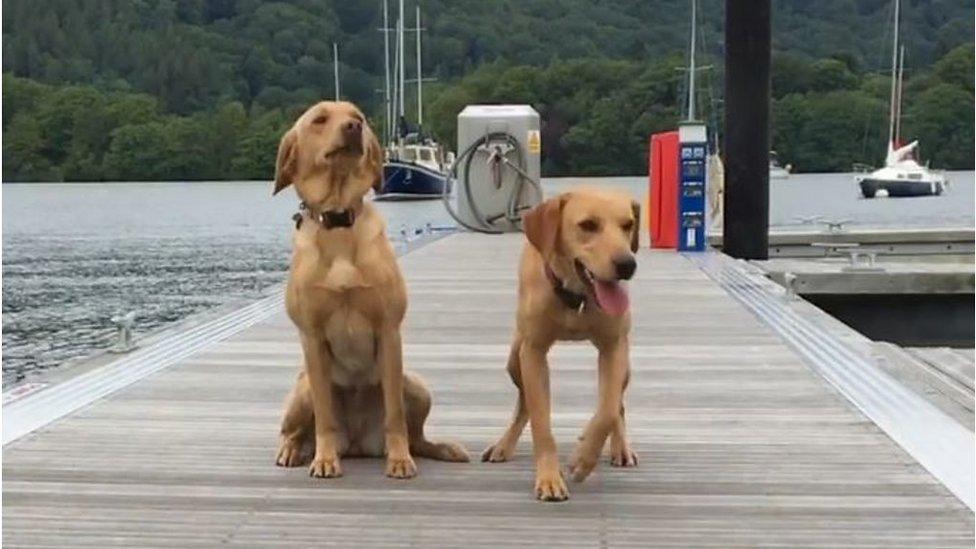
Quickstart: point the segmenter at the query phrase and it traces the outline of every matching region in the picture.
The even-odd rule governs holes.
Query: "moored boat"
[[[440,198],[445,191],[450,192],[450,184],[440,159],[440,150],[433,144],[408,144],[400,147],[395,157],[391,155],[384,165],[383,172],[384,181],[381,190],[376,193],[376,200],[408,200]]]
[[[889,114],[889,126],[888,147],[884,167],[870,172],[858,173],[853,177],[863,197],[868,198],[932,196],[942,195],[947,186],[947,175],[942,171],[932,170],[926,165],[920,164],[917,159],[918,140],[902,146],[900,131],[903,74],[904,68],[904,46],[899,47],[899,22],[900,0],[894,0],[894,20],[891,94]]]
[[[913,154],[918,145],[917,140],[909,144],[889,152],[885,167],[869,173],[857,174],[854,179],[859,185],[862,195],[866,198],[933,196],[941,195],[947,187],[947,177],[944,172],[929,169],[916,161]]]
[[[392,96],[389,75],[389,47],[386,39],[386,59],[387,79],[386,96],[387,120],[386,139],[388,143],[383,171],[383,182],[375,196],[375,200],[411,200],[440,198],[451,190],[447,172],[452,159],[449,153],[446,159],[439,145],[422,131],[423,113],[422,84],[424,80],[421,67],[421,26],[419,5],[416,11],[416,43],[417,125],[412,129],[407,122],[404,112],[405,95],[404,46],[404,17],[403,0],[399,0],[399,16],[395,28],[396,38],[395,70]],[[387,26],[387,5],[384,1],[384,32],[387,37],[390,30]],[[396,112],[397,124],[391,124]]]

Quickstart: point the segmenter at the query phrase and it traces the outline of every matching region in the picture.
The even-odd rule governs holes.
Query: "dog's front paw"
[[[504,444],[501,440],[485,449],[482,454],[481,458],[483,462],[490,462],[494,463],[501,462],[505,462],[511,459],[514,453],[514,445]]]
[[[411,478],[417,475],[417,467],[411,456],[409,454],[399,457],[387,457],[386,474],[390,478],[405,479]]]
[[[535,493],[538,500],[545,501],[555,502],[568,500],[569,492],[566,484],[560,472],[556,469],[555,471],[539,472],[536,477],[535,486]]]
[[[619,467],[636,467],[639,461],[638,454],[628,445],[624,445],[619,448],[611,448],[610,455],[610,462],[612,466]]]
[[[302,453],[302,444],[298,441],[283,436],[280,441],[276,459],[276,465],[283,467],[295,467],[301,465],[304,460]]]
[[[592,472],[596,466],[598,461],[597,457],[592,456],[587,452],[577,451],[575,455],[571,458],[568,470],[574,482],[581,482],[587,478]]]
[[[343,476],[339,458],[335,455],[327,456],[316,455],[309,469],[310,476],[320,478],[334,478]]]

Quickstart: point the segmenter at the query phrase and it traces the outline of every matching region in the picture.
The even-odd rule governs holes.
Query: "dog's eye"
[[[580,229],[586,232],[595,232],[599,230],[599,224],[596,220],[592,219],[586,219],[579,222],[578,225]]]
[[[320,115],[313,119],[312,123],[318,125],[320,125],[326,123],[328,119],[328,117],[324,115]]]
[[[621,224],[621,227],[624,232],[629,232],[632,230],[634,225],[633,221],[628,221]]]

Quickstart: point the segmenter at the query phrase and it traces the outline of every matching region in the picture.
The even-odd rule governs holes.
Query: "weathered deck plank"
[[[384,478],[381,460],[346,460],[344,479],[310,480],[303,469],[282,469],[272,466],[281,403],[297,369],[299,355],[294,332],[283,314],[3,448],[3,543],[12,546],[341,546],[674,546],[973,547],[973,514],[880,431],[802,364],[796,355],[684,258],[670,253],[643,252],[638,277],[632,288],[635,316],[632,356],[634,375],[628,395],[628,425],[642,464],[635,470],[618,470],[603,464],[586,483],[571,485],[572,499],[563,505],[534,502],[529,437],[524,436],[514,462],[503,464],[447,464],[421,460],[421,477],[407,482]],[[436,399],[428,430],[432,436],[457,438],[475,455],[504,429],[515,395],[504,369],[513,320],[518,236],[491,237],[457,234],[402,258],[411,298],[405,336],[407,366],[427,378]],[[554,430],[564,457],[595,405],[595,353],[585,344],[565,344],[553,353]]]

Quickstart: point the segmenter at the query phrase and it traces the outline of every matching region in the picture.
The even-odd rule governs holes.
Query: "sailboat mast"
[[[423,119],[422,94],[422,77],[421,44],[421,29],[420,6],[416,5],[416,55],[417,77],[417,121],[418,127],[422,127]]]
[[[385,117],[385,123],[384,146],[389,142],[392,134],[392,108],[390,95],[391,91],[390,72],[389,31],[388,0],[383,0],[383,23],[384,45],[384,59],[385,81],[384,95]]]
[[[687,120],[691,121],[695,119],[695,86],[696,66],[695,61],[696,39],[696,0],[691,0],[692,9],[691,26],[690,51],[689,74],[688,97],[688,111]]]
[[[339,71],[338,66],[338,52],[337,43],[335,42],[333,43],[334,65],[334,78],[335,100],[339,102],[340,96]]]
[[[901,141],[900,133],[902,109],[903,78],[904,64],[905,47],[901,46],[897,81],[897,91],[895,115],[895,124],[894,137],[896,145],[900,145]]]
[[[404,91],[405,74],[404,59],[404,4],[403,0],[399,0],[398,37],[398,61],[399,65],[398,86],[398,100],[399,110],[398,114],[401,118],[405,115],[404,104],[404,100],[405,96]]]
[[[893,38],[892,61],[892,76],[890,105],[889,138],[889,151],[894,149],[896,117],[897,83],[898,77],[897,73],[898,65],[899,24],[900,12],[900,0],[894,0],[894,23]]]
[[[391,102],[391,138],[397,137],[397,112],[399,103],[398,90],[400,58],[399,55],[399,22],[397,22],[393,31],[394,35],[392,77],[392,82],[391,91],[392,95]]]

